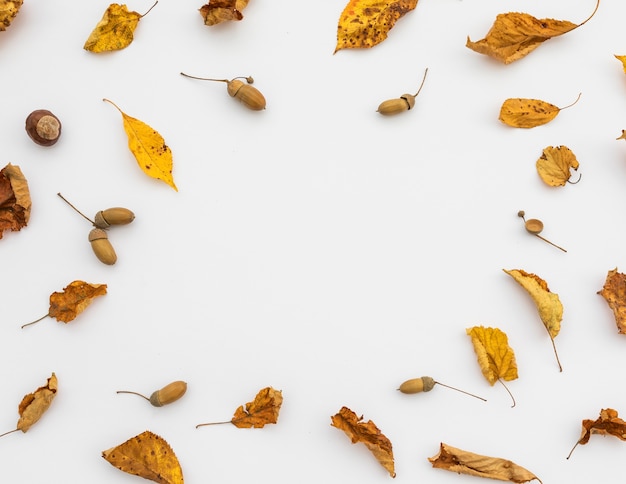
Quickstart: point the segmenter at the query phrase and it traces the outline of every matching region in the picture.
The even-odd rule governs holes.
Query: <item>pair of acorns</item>
[[[88,239],[95,255],[102,263],[109,265],[115,264],[117,260],[117,255],[112,245],[108,239],[108,235],[106,231],[110,226],[119,225],[126,225],[130,223],[134,220],[135,216],[131,210],[121,207],[115,207],[97,212],[93,220],[90,219],[81,212],[58,192],[58,196],[63,199],[66,203],[87,220],[95,227],[89,233]]]

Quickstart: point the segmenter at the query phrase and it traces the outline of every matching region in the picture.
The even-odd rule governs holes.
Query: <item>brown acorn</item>
[[[185,393],[187,389],[187,383],[183,381],[175,381],[170,383],[159,390],[153,392],[149,398],[136,392],[130,391],[119,391],[116,393],[127,393],[137,395],[149,401],[154,407],[160,407],[174,402],[182,397]]]
[[[27,118],[25,124],[26,131],[30,138],[36,143],[42,146],[52,146],[57,142],[61,134],[62,125],[59,119],[50,111],[41,109],[33,111]]]
[[[88,239],[91,244],[92,249],[97,258],[103,263],[109,265],[116,264],[117,258],[114,248],[108,239],[107,233],[103,229],[97,228],[93,228],[89,233]]]

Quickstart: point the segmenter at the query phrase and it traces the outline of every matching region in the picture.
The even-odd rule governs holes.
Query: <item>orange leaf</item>
[[[23,0],[0,0],[0,31],[4,31],[8,28],[12,21],[18,13],[20,8],[23,4]]]
[[[212,26],[227,21],[240,21],[243,17],[241,12],[247,5],[250,0],[210,0],[208,4],[203,5],[199,10],[204,20],[205,25]]]
[[[536,168],[540,177],[547,185],[555,187],[560,186],[564,186],[569,180],[571,176],[570,169],[577,170],[580,165],[574,153],[567,146],[561,146],[555,147],[549,146],[544,149],[542,155],[536,162]]]
[[[26,226],[29,220],[31,208],[31,200],[27,181],[18,166],[9,164],[0,171],[0,237],[1,239],[5,230],[17,231]]]
[[[601,410],[599,418],[595,420],[586,419],[582,421],[582,431],[581,436],[570,452],[567,458],[569,458],[578,444],[584,445],[589,441],[591,434],[612,435],[624,441],[626,440],[626,422],[618,417],[618,412],[610,408]]]
[[[25,395],[19,405],[18,410],[20,417],[17,424],[17,429],[21,430],[25,432],[35,423],[40,419],[43,414],[49,407],[57,392],[57,379],[55,373],[53,372],[46,385],[37,389],[35,392]]]
[[[578,99],[573,103],[568,106],[560,108],[550,103],[541,100],[521,98],[510,98],[504,101],[501,107],[499,118],[503,123],[509,126],[528,129],[549,123],[558,115],[560,111],[574,105],[580,97],[580,93]]]
[[[373,454],[379,462],[389,473],[392,478],[396,476],[391,442],[377,427],[371,420],[363,422],[363,416],[359,417],[351,410],[344,405],[337,414],[331,417],[331,425],[339,429],[344,431],[351,440],[353,444],[360,442],[364,444]]]
[[[619,60],[622,64],[623,69],[626,74],[626,55],[615,55],[615,58]]]
[[[74,319],[89,306],[95,297],[107,294],[107,284],[92,284],[76,280],[63,289],[63,292],[55,292],[50,295],[50,306],[48,316],[56,318],[59,321],[67,323]]]
[[[614,314],[616,325],[620,334],[626,334],[626,275],[622,273],[618,273],[617,268],[608,272],[603,288],[598,292],[607,302]]]
[[[418,0],[350,0],[344,9],[339,20],[337,34],[337,42],[335,52],[345,48],[370,48],[385,40],[389,31],[393,28],[397,20],[416,7]]]
[[[176,456],[167,442],[161,437],[149,431],[146,431],[113,448],[103,451],[102,455],[105,460],[122,471],[162,484],[184,484],[182,469]]]

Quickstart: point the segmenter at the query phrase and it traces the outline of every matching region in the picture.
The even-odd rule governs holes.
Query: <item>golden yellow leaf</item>
[[[396,477],[392,445],[390,441],[378,428],[371,420],[363,423],[363,416],[359,417],[351,410],[344,405],[337,414],[331,417],[331,425],[339,429],[344,431],[351,440],[353,444],[360,442],[364,444],[372,453],[383,467],[387,470],[391,477]]]
[[[227,21],[238,21],[243,19],[242,11],[248,4],[249,0],[210,0],[208,4],[203,5],[199,10],[204,20],[205,25],[212,26]]]
[[[182,469],[177,458],[169,444],[161,437],[149,431],[146,431],[113,448],[103,451],[102,455],[104,459],[122,471],[162,484],[184,484]]]
[[[418,0],[349,0],[341,15],[338,23],[336,51],[347,48],[370,48],[380,43],[386,39],[389,31],[393,28],[397,20],[416,7]]]
[[[12,21],[18,13],[20,8],[23,4],[23,0],[0,0],[0,31],[4,31],[8,28]]]
[[[563,314],[563,307],[558,295],[550,291],[546,282],[535,274],[525,272],[524,270],[518,269],[506,270],[502,270],[509,275],[526,290],[533,300],[536,306],[542,321],[551,339],[557,362],[561,371],[562,369],[555,346],[554,339],[559,333]]]
[[[134,36],[134,32],[140,19],[144,16],[156,5],[157,1],[144,15],[134,11],[128,11],[127,6],[123,4],[111,4],[104,13],[102,18],[91,33],[85,43],[83,48],[88,51],[98,53],[119,50],[123,49],[132,43]]]
[[[616,325],[620,334],[626,334],[626,274],[617,272],[617,268],[608,272],[603,288],[598,292],[607,302],[614,314]]]
[[[525,128],[531,128],[546,124],[554,119],[561,110],[570,107],[577,102],[580,97],[580,94],[577,100],[571,105],[560,108],[554,105],[541,100],[518,98],[510,98],[504,101],[500,111],[499,120],[512,127]]]
[[[577,170],[580,165],[574,154],[567,146],[561,146],[555,147],[549,146],[544,149],[542,155],[536,162],[536,168],[541,179],[547,184],[554,187],[559,186],[564,186],[569,180],[571,176],[570,169]]]
[[[141,169],[150,177],[164,181],[174,189],[178,191],[172,176],[173,162],[172,153],[161,135],[151,127],[138,119],[129,116],[125,113],[114,103],[107,99],[103,99],[117,108],[122,115],[124,128],[127,135],[129,148],[135,157]]]
[[[471,41],[468,36],[466,46],[479,53],[487,55],[506,64],[522,58],[527,55],[548,39],[565,34],[581,26],[591,19],[597,10],[600,2],[598,0],[594,11],[586,20],[579,24],[575,24],[571,22],[552,19],[538,19],[526,13],[511,12],[498,15],[486,37],[476,42]]]
[[[438,454],[428,459],[433,467],[474,476],[494,479],[516,483],[523,483],[535,480],[541,481],[538,477],[526,469],[506,459],[485,456],[462,450],[440,442],[440,449]]]
[[[626,55],[615,55],[615,59],[616,57],[621,63],[622,61],[622,66],[625,73],[626,73]]]

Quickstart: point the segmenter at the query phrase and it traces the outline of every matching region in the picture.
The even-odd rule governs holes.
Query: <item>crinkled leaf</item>
[[[370,48],[384,41],[387,37],[388,33],[394,26],[397,20],[416,7],[418,0],[350,0],[342,12],[338,23],[336,52],[342,49],[351,48]]]
[[[277,423],[280,409],[283,399],[281,390],[276,390],[271,387],[266,387],[259,391],[252,402],[249,402],[237,408],[231,421],[232,424],[239,428],[261,428],[268,424],[273,424]]]
[[[5,230],[17,231],[26,226],[29,220],[32,205],[27,181],[20,169],[17,165],[9,164],[0,171],[0,237],[1,239]]]
[[[607,302],[614,314],[615,321],[620,334],[626,334],[626,274],[617,272],[617,268],[608,272],[603,288],[598,292]]]
[[[518,378],[518,374],[514,352],[508,344],[508,336],[498,328],[476,326],[465,330],[471,339],[476,354],[478,359],[478,363],[484,376],[492,386],[500,379],[508,381],[513,380]]]
[[[569,457],[578,444],[584,445],[589,441],[591,434],[610,435],[617,437],[621,440],[626,441],[626,422],[618,417],[618,412],[612,408],[601,409],[599,418],[595,420],[586,419],[582,421],[582,429],[581,436],[570,452]]]
[[[172,152],[165,142],[162,136],[155,130],[145,123],[124,113],[117,105],[107,99],[103,99],[118,109],[122,116],[124,129],[128,138],[128,145],[141,169],[150,177],[164,181],[174,189],[178,191],[172,176],[173,162]]]
[[[146,431],[113,448],[103,451],[102,456],[111,464],[124,472],[142,477],[160,484],[183,484],[183,473],[179,462],[170,445],[161,437],[149,431]]]
[[[4,31],[8,28],[12,21],[18,13],[23,3],[23,0],[0,0],[0,31]]]
[[[205,25],[211,26],[228,21],[240,21],[243,17],[242,10],[246,7],[250,0],[210,0],[207,4],[203,5],[199,10],[204,20]]]
[[[109,5],[102,18],[91,33],[84,45],[84,49],[96,53],[119,50],[123,49],[132,43],[134,36],[134,32],[142,15],[137,12],[129,11],[126,5],[114,4]]]
[[[25,395],[19,405],[18,410],[20,417],[17,424],[17,429],[23,432],[27,432],[33,424],[37,422],[49,407],[56,394],[58,386],[57,378],[54,372],[53,372],[46,385],[37,389],[35,392]]]
[[[341,430],[343,430],[353,443],[361,442],[369,449],[383,467],[387,470],[391,477],[396,477],[392,445],[390,441],[378,428],[371,420],[364,422],[363,417],[359,417],[351,410],[344,405],[337,414],[331,417],[331,425]]]
[[[107,284],[93,284],[78,280],[72,282],[64,288],[62,292],[55,292],[50,295],[50,304],[48,316],[56,318],[58,321],[67,323],[73,320],[89,306],[95,297],[101,296],[107,293]]]
[[[564,186],[571,176],[570,169],[577,170],[580,165],[574,154],[568,147],[564,146],[553,147],[549,146],[544,149],[542,155],[536,162],[536,168],[541,179],[547,184],[551,186]]]

